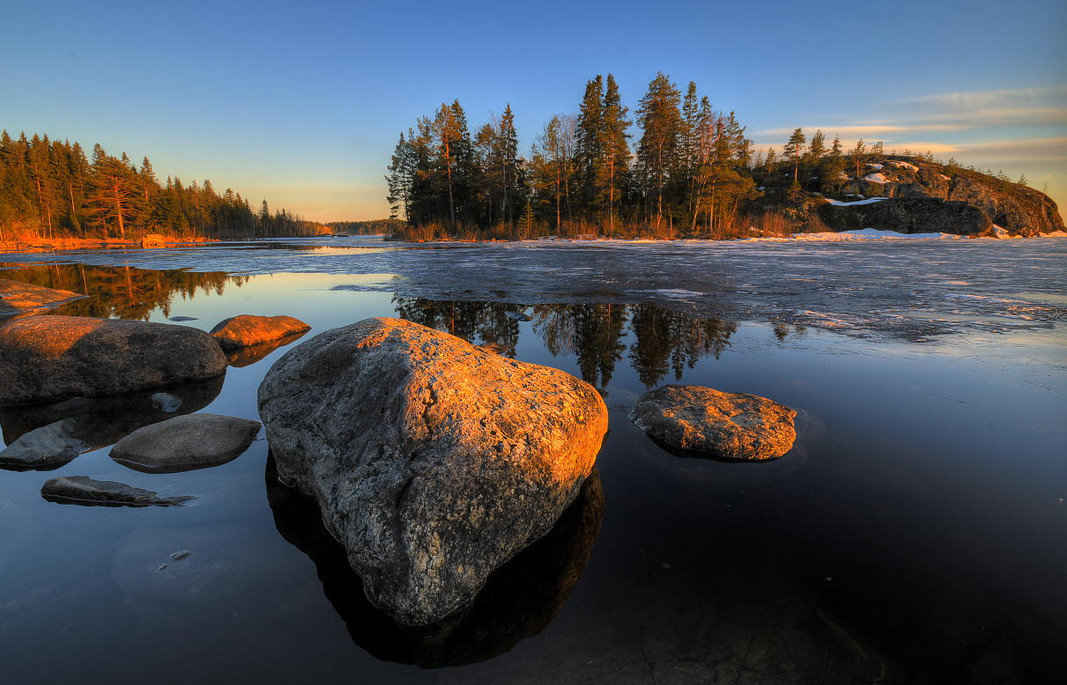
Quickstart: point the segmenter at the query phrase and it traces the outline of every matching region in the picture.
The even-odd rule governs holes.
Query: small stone
[[[42,487],[41,493],[43,498],[56,503],[105,506],[128,506],[135,507],[158,506],[172,506],[179,505],[194,498],[188,496],[168,497],[159,497],[156,492],[134,487],[114,481],[97,481],[85,476],[67,476],[48,480]]]
[[[212,329],[211,333],[225,352],[231,352],[238,349],[271,342],[283,338],[305,333],[310,329],[310,325],[291,316],[264,316],[240,315],[223,320]]]
[[[162,392],[158,392],[151,395],[151,401],[154,407],[165,413],[174,413],[182,406],[182,399],[169,393]]]
[[[182,560],[190,556],[191,552],[188,550],[181,550],[173,553],[169,555],[172,560],[177,561]]]

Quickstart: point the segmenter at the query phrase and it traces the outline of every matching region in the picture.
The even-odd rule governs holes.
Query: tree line
[[[209,181],[184,183],[175,176],[159,182],[147,155],[138,167],[123,153],[118,157],[109,154],[97,143],[88,159],[79,142],[59,141],[35,134],[28,140],[24,132],[15,140],[6,130],[0,133],[0,241],[14,239],[103,238],[133,239],[155,232],[178,237],[242,238],[297,235],[320,232],[314,225],[302,221],[285,210],[271,212],[265,200],[254,212],[247,199],[229,188],[219,195]]]
[[[684,93],[662,72],[654,78],[633,112],[624,104],[614,75],[598,75],[587,82],[576,115],[555,115],[545,125],[526,156],[520,155],[514,114],[510,106],[472,133],[460,101],[442,104],[432,116],[424,116],[400,136],[387,169],[387,195],[392,217],[405,221],[402,237],[421,239],[444,237],[523,238],[545,235],[572,236],[591,234],[631,237],[638,234],[672,237],[678,235],[727,236],[734,230],[746,201],[758,195],[751,168],[753,145],[734,113],[717,111],[692,81]],[[640,135],[630,134],[635,123]]]

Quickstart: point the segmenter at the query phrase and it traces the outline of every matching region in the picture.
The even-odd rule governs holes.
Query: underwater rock
[[[76,504],[94,506],[127,506],[136,507],[159,506],[176,506],[193,499],[191,496],[159,497],[156,492],[134,487],[114,481],[98,481],[85,476],[68,476],[48,480],[42,487],[41,493],[43,498],[49,501],[67,504]]]

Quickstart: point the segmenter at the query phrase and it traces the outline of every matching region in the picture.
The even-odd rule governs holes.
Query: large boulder
[[[225,352],[232,352],[243,348],[266,344],[284,339],[291,341],[310,330],[309,325],[291,316],[270,316],[239,315],[224,320],[215,326],[211,332]]]
[[[701,386],[668,385],[645,394],[637,402],[631,416],[633,422],[657,442],[671,449],[690,454],[729,460],[764,460],[780,457],[791,449],[796,437],[794,422],[797,412],[770,399],[750,394],[728,393]]]
[[[29,317],[12,321],[0,328],[0,406],[52,402],[76,396],[104,396],[217,377],[226,371],[226,358],[216,341],[205,332],[186,326],[134,321],[48,315]]]
[[[88,450],[87,444],[75,435],[76,419],[66,418],[38,428],[25,433],[4,448],[0,453],[0,468],[12,470],[51,470],[67,464],[79,455]]]
[[[326,528],[345,547],[349,564],[362,580],[368,599],[403,624],[425,625],[440,621],[470,603],[493,571],[550,530],[591,472],[609,422],[606,408],[595,388],[561,371],[509,359],[479,349],[459,338],[404,320],[379,318],[328,331],[290,350],[275,363],[259,388],[259,409],[281,480],[316,498]]]
[[[259,422],[240,418],[203,413],[180,416],[142,427],[117,442],[110,454],[113,460],[135,470],[151,473],[172,473],[216,466],[229,462],[244,452],[255,438],[261,426]]]

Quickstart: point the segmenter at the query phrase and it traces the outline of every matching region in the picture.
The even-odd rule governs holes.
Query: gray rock
[[[169,393],[160,392],[151,394],[150,399],[154,407],[165,413],[171,414],[177,412],[180,408],[182,404],[181,398]]]
[[[796,437],[794,422],[797,412],[769,399],[755,395],[720,392],[709,387],[669,385],[645,394],[637,402],[630,419],[659,443],[684,453],[730,460],[764,460],[780,457],[791,449]]]
[[[90,448],[86,443],[75,436],[76,419],[68,418],[26,432],[0,452],[0,468],[15,470],[50,470],[65,465]]]
[[[138,429],[118,442],[109,454],[115,461],[135,470],[151,473],[171,473],[215,466],[231,461],[246,450],[260,429],[260,422],[239,418],[203,413],[176,417]]]
[[[42,487],[41,494],[44,499],[59,503],[104,506],[128,506],[135,507],[158,506],[172,506],[179,505],[194,498],[189,496],[161,497],[155,492],[112,481],[98,481],[85,476],[67,476],[48,480]]]
[[[404,625],[427,625],[441,620],[467,605],[484,585],[491,572],[550,530],[591,472],[609,420],[605,404],[593,387],[557,369],[515,361],[481,350],[458,338],[405,320],[371,319],[323,333],[291,350],[276,362],[259,388],[259,406],[280,479],[316,499],[326,528],[345,548],[350,566],[361,577],[368,599]]]
[[[212,378],[225,373],[226,359],[215,340],[202,331],[181,325],[49,315],[29,317],[12,321],[0,328],[0,406],[52,402],[76,396],[95,397],[155,388],[177,383]]]
[[[309,325],[293,317],[287,316],[271,316],[240,315],[223,320],[213,328],[211,333],[218,341],[224,351],[231,352],[243,348],[272,342],[284,338],[301,335],[311,329]]]

